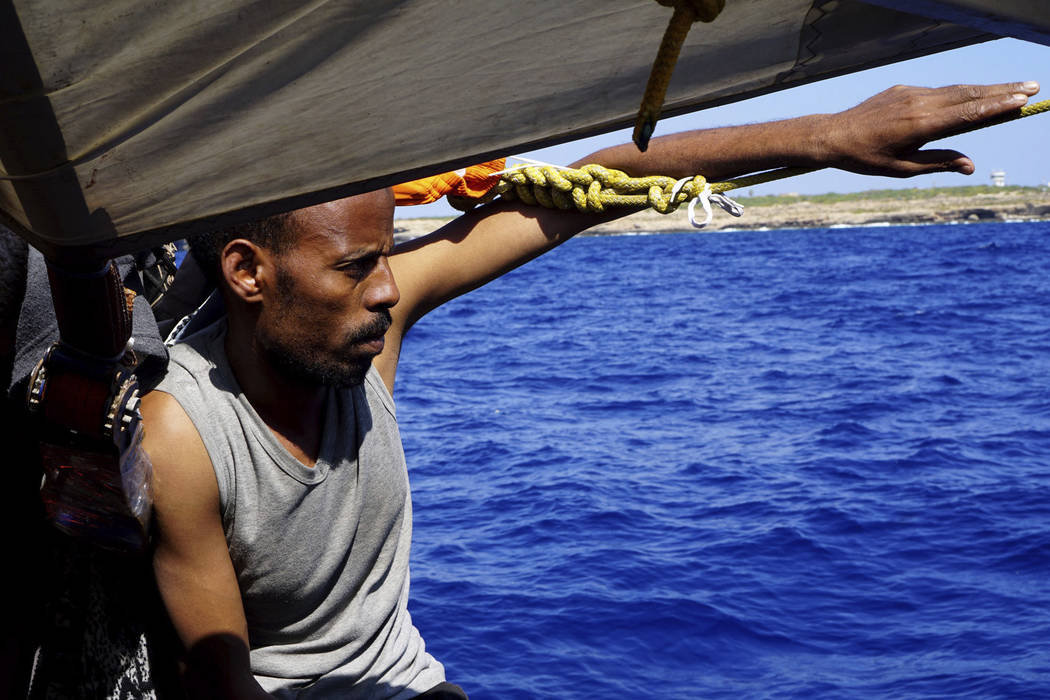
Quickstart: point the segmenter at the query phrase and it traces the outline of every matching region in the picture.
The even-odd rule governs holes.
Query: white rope
[[[521,170],[528,166],[543,167],[550,167],[558,170],[569,171],[574,169],[566,166],[551,164],[536,160],[520,156],[511,156],[506,159],[521,161],[521,164],[508,167],[503,170],[492,173],[491,176],[499,176]]]
[[[712,193],[710,184],[706,183],[703,191],[690,201],[688,211],[690,223],[695,228],[701,229],[707,226],[713,219],[713,211],[711,207],[712,202],[728,213],[735,217],[740,217],[743,213],[743,206],[722,193]],[[670,195],[672,202],[685,185],[694,178],[684,178],[676,182]],[[704,210],[706,216],[704,222],[698,222],[696,216],[696,206],[698,201]]]

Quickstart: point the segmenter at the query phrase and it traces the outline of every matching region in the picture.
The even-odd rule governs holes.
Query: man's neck
[[[307,385],[290,377],[273,367],[253,337],[233,324],[229,324],[225,345],[226,354],[236,379],[248,401],[281,444],[297,459],[308,467],[312,467],[318,459],[323,432],[326,392],[325,387]]]

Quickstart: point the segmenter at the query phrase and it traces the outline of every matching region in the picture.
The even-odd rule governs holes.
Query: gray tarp
[[[252,217],[459,166],[475,160],[630,125],[671,10],[650,0],[539,0],[499,2],[476,0],[325,1],[233,0],[166,2],[159,0],[0,0],[0,211],[5,221],[45,252],[118,252],[232,221]],[[694,25],[671,82],[664,114],[677,113],[991,38],[981,31],[853,0],[730,0],[715,23]],[[1032,11],[1034,24],[1050,28],[1049,7]],[[972,5],[979,0],[938,0],[937,5]]]

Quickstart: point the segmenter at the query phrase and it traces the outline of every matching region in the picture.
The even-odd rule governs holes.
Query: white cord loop
[[[711,207],[711,203],[715,204],[726,212],[735,217],[740,217],[743,213],[743,206],[722,193],[712,193],[710,184],[706,184],[702,192],[690,201],[688,211],[690,223],[694,228],[701,229],[706,227],[713,220],[713,211]],[[672,201],[683,186],[693,178],[684,178],[676,183],[671,194]],[[696,205],[699,201],[705,213],[705,218],[704,222],[698,222],[696,216]]]

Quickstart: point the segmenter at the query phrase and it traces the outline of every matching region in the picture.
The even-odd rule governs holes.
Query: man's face
[[[387,189],[296,211],[294,215],[294,244],[274,258],[276,283],[270,286],[261,309],[257,327],[257,342],[275,369],[305,384],[346,386],[361,383],[374,357],[383,350],[385,333],[391,322],[390,310],[400,298],[387,258],[393,244],[393,196]]]

